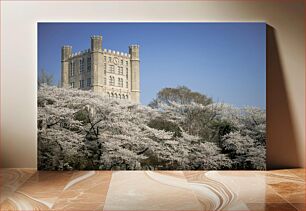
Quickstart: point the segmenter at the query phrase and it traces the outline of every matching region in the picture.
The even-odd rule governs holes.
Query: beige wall
[[[55,1],[51,2],[45,2],[35,1],[31,2],[1,1],[1,160],[4,167],[36,167],[36,84],[37,36],[36,21],[42,21],[189,21],[221,22],[242,21],[264,21],[271,26],[268,31],[268,58],[267,65],[268,97],[267,101],[268,119],[268,167],[291,167],[304,165],[305,105],[304,97],[305,93],[305,58],[304,7],[303,3],[294,1],[238,1],[227,1],[163,2],[159,1],[145,2],[134,1],[130,2],[119,1],[113,2],[94,1],[89,3],[84,1],[68,2]]]

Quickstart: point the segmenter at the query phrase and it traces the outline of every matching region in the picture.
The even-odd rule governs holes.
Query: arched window
[[[115,95],[116,100],[118,97],[116,92]]]
[[[114,96],[114,94],[112,92],[111,95],[112,99]]]
[[[121,94],[119,94],[119,99],[121,99]]]

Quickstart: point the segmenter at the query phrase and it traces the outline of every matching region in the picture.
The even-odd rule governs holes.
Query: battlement
[[[140,45],[136,44],[133,44],[128,47],[130,48],[140,48]]]
[[[123,57],[130,58],[131,55],[127,53],[123,52],[121,52],[109,49],[103,49],[103,54],[105,54],[117,56]],[[87,49],[85,50],[72,53],[69,57],[70,58],[81,56],[86,54],[91,53],[91,49]],[[64,49],[64,47],[67,48],[73,48],[70,46],[63,46]]]
[[[102,36],[100,35],[94,35],[90,37],[93,39],[101,39],[102,41]]]
[[[76,52],[71,54],[72,55],[68,57],[71,58],[84,55],[89,53],[92,51],[90,49],[86,49],[86,50]]]
[[[123,57],[130,58],[130,54],[123,52],[121,52],[109,49],[103,49],[103,53],[106,54],[110,55],[114,55]]]
[[[69,45],[66,45],[62,46],[62,48],[71,48],[73,47]]]

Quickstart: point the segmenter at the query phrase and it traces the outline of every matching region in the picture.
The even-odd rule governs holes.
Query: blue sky
[[[205,94],[215,101],[229,103],[239,107],[247,105],[265,108],[266,102],[266,23],[38,23],[38,70],[44,69],[54,75],[55,83],[60,79],[60,54],[62,45],[72,45],[74,52],[90,48],[90,35],[103,35],[103,48],[127,52],[129,44],[140,44],[141,74],[141,102],[146,105],[154,98],[159,90],[166,87],[175,87],[179,85],[184,85],[195,91]]]

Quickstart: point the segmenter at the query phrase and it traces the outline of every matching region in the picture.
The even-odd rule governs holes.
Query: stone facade
[[[104,49],[102,47],[102,36],[91,36],[91,48],[87,50],[75,53],[72,53],[72,46],[68,46],[66,45],[62,47],[61,68],[61,87],[71,87],[83,90],[91,90],[104,96],[111,98],[132,100],[130,101],[138,103],[140,102],[140,70],[139,49],[139,45],[133,45],[129,46],[129,53],[124,53],[116,51]]]

